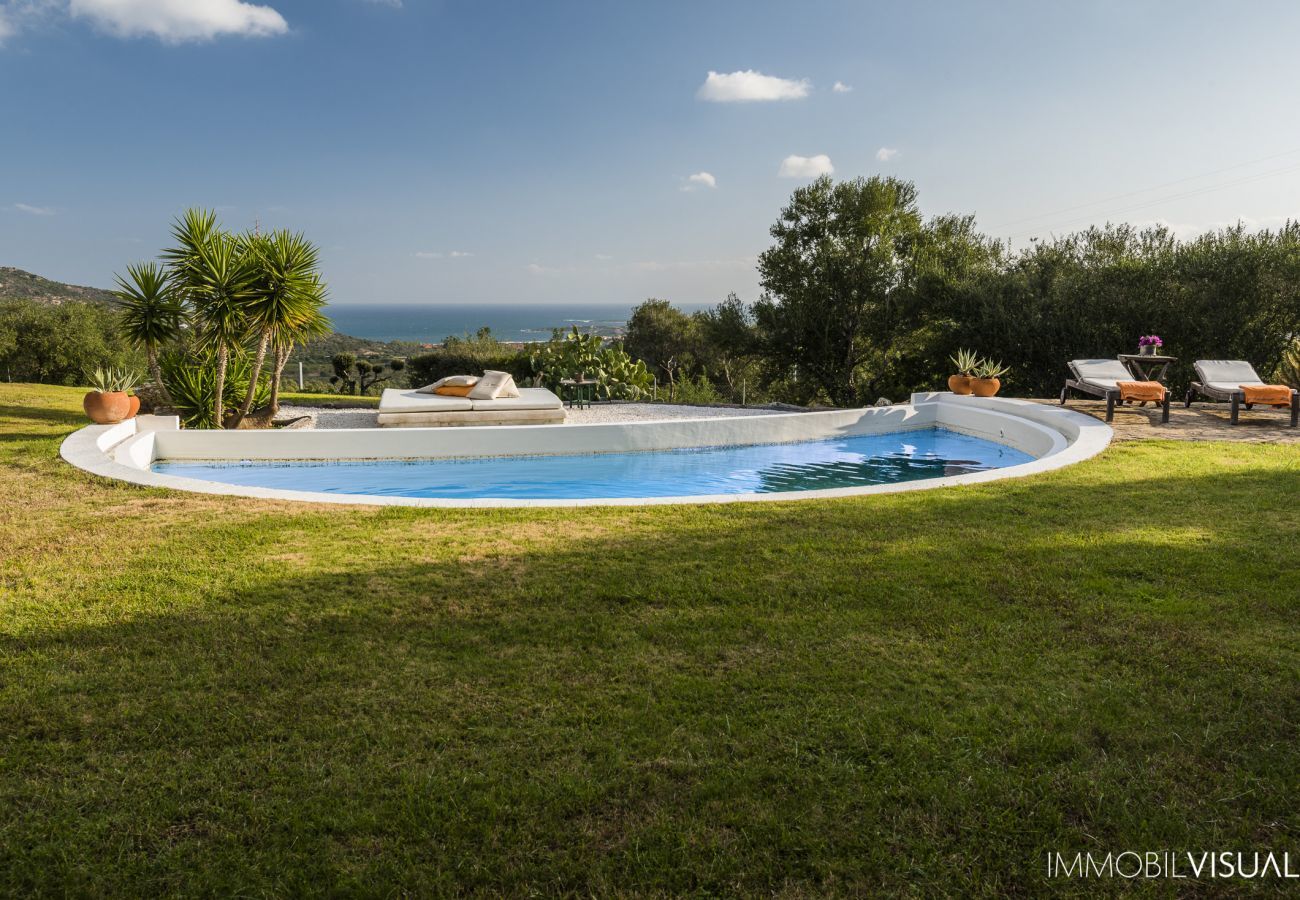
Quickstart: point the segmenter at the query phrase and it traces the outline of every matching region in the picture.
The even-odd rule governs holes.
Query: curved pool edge
[[[83,427],[63,440],[59,454],[68,464],[97,475],[142,486],[244,498],[352,505],[446,508],[512,508],[787,502],[897,493],[1023,477],[1064,467],[1095,456],[1110,445],[1112,428],[1087,415],[1046,404],[1008,398],[977,398],[935,393],[914,395],[910,404],[886,407],[708,419],[574,425],[501,426],[465,429],[336,430],[276,432],[181,432],[175,417],[142,416],[116,425]],[[160,444],[189,441],[195,459],[302,459],[411,458],[432,455],[371,452],[417,446],[446,450],[462,444],[458,452],[442,452],[446,456],[521,455],[525,453],[590,451],[591,442],[620,443],[620,449],[663,449],[699,445],[680,441],[704,438],[710,446],[745,442],[746,433],[788,435],[787,440],[815,439],[817,434],[902,431],[937,426],[1023,449],[1031,445],[1039,451],[1030,463],[966,474],[892,484],[798,491],[637,498],[529,499],[499,498],[452,499],[328,493],[242,486],[151,472]],[[512,453],[490,452],[520,441],[534,445]],[[366,454],[318,452],[327,445],[340,450],[369,448]],[[281,435],[312,435],[316,438],[276,440]]]

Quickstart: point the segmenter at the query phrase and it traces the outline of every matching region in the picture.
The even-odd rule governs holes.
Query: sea
[[[623,333],[634,306],[629,304],[591,304],[510,303],[444,304],[343,303],[329,305],[325,310],[336,332],[370,340],[439,343],[448,337],[473,335],[482,327],[490,328],[494,337],[505,342],[547,341],[555,328],[567,331],[573,326],[608,337],[616,337]],[[687,313],[704,308],[704,304],[678,304]]]

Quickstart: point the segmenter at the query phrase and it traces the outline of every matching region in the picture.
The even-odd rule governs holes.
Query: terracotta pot
[[[997,394],[1000,388],[1000,379],[996,378],[973,378],[971,382],[972,391],[975,396],[982,397],[991,397]]]
[[[971,376],[957,374],[949,376],[947,383],[949,390],[953,393],[959,395],[969,395],[972,391],[971,385],[973,380]]]
[[[135,418],[139,412],[141,404],[141,400],[138,396],[132,395],[129,398],[129,407],[127,415],[124,417],[127,419]]]
[[[116,424],[127,418],[131,408],[130,397],[124,392],[106,392],[90,391],[83,399],[83,408],[88,417],[96,424]]]

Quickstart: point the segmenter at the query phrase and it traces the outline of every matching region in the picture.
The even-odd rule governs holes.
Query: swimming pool
[[[790,492],[880,485],[952,476],[1032,462],[1033,456],[1005,445],[936,426],[902,432],[858,435],[802,442],[622,452],[418,460],[245,461],[156,461],[150,468],[155,473],[241,486],[350,495],[456,499],[566,499],[678,497]]]

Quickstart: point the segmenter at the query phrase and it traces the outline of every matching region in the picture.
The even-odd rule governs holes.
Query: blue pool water
[[[431,498],[573,499],[662,497],[798,491],[887,484],[975,472],[1030,462],[1032,456],[997,443],[938,428],[793,443],[596,454],[458,459],[301,462],[155,462],[153,472],[245,486],[332,493]]]

